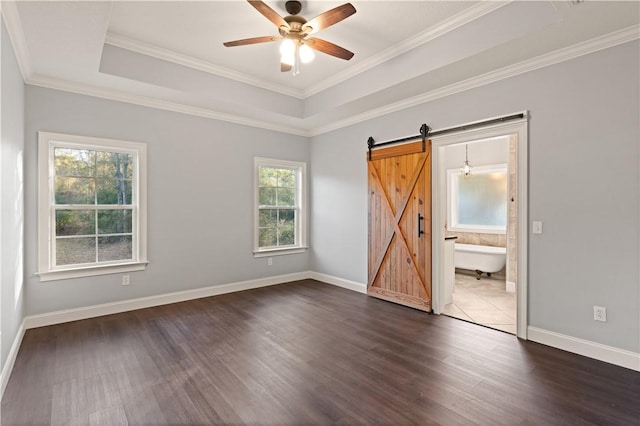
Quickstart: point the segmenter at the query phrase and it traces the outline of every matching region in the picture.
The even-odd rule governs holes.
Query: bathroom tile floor
[[[480,280],[476,280],[475,275],[469,275],[462,273],[456,273],[452,303],[445,306],[443,314],[514,334],[516,333],[516,294],[505,290],[505,280],[483,276]]]

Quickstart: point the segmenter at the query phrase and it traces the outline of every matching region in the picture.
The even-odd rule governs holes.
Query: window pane
[[[268,186],[274,187],[277,186],[277,169],[268,167],[259,167],[259,187]]]
[[[277,244],[277,235],[276,228],[259,228],[259,247],[263,248],[268,247],[275,247]]]
[[[291,245],[295,244],[295,210],[291,209],[283,209],[278,211],[279,220],[278,221],[278,245],[281,246],[287,245]]]
[[[132,236],[110,236],[108,237],[98,237],[98,262],[120,260],[128,260],[132,259]]]
[[[294,189],[290,188],[278,188],[277,193],[278,202],[278,206],[295,206],[295,194]]]
[[[507,177],[506,172],[494,172],[496,173],[472,174],[471,176],[459,178],[458,195],[458,223],[462,225],[477,225],[500,226],[506,227],[507,219]]]
[[[56,236],[87,235],[95,234],[95,210],[56,210],[55,214],[56,218]]]
[[[278,169],[278,186],[281,187],[294,188],[296,181],[296,176],[294,170],[284,169]]]
[[[95,152],[88,150],[81,150],[77,149],[56,147],[54,150],[54,160],[55,176],[82,176],[87,177],[95,175]]]
[[[64,265],[90,263],[94,263],[96,260],[96,256],[95,237],[86,237],[82,238],[70,238],[56,239],[56,265]]]
[[[294,227],[291,225],[286,225],[278,229],[278,238],[279,246],[291,245],[295,244],[295,236]]]
[[[93,178],[60,177],[56,176],[54,181],[55,191],[55,204],[95,204],[95,182]]]
[[[260,187],[259,190],[259,205],[264,206],[276,206],[276,188],[270,187]]]
[[[280,209],[279,211],[278,209],[279,217],[279,226],[290,225],[294,226],[295,220],[295,210],[291,209]]]
[[[121,210],[98,210],[98,233],[101,234],[124,233],[132,233],[132,210],[123,209]]]
[[[132,181],[128,180],[112,178],[97,178],[97,204],[114,205],[132,205]]]
[[[277,225],[277,210],[259,210],[259,227],[270,227],[275,228]]]
[[[130,179],[132,176],[132,171],[133,163],[132,156],[128,154],[98,151],[96,155],[97,176],[106,176],[115,178]]]

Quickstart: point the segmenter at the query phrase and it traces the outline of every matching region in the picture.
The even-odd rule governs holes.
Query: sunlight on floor
[[[481,280],[476,280],[475,275],[456,273],[453,297],[453,302],[445,306],[443,314],[465,320],[514,334],[516,333],[516,292],[505,292],[505,280],[483,276]]]

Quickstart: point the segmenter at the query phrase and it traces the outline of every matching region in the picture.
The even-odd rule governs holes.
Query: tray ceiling
[[[225,48],[223,41],[277,34],[277,28],[245,1],[216,1],[12,2],[2,1],[2,10],[27,83],[77,92],[309,136],[432,98],[437,94],[491,81],[491,74],[507,76],[639,38],[640,2],[555,2],[351,1],[358,13],[337,24],[316,34],[356,53],[350,62],[319,53],[313,62],[302,66],[300,76],[279,72],[278,43]],[[309,19],[344,2],[332,1],[304,1],[301,14]],[[286,15],[283,1],[265,2],[281,15]]]

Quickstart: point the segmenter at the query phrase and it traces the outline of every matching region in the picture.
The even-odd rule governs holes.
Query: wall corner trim
[[[361,283],[317,272],[311,270],[310,274],[310,278],[324,283],[329,284],[347,289],[353,291],[365,294],[367,293],[367,287],[365,283]]]
[[[26,329],[24,319],[17,332],[7,358],[1,372],[0,377],[0,401],[4,395],[4,392],[6,388],[16,360]]]
[[[640,353],[633,352],[578,338],[535,327],[528,326],[528,340],[567,351],[616,365],[636,371],[640,371]]]

